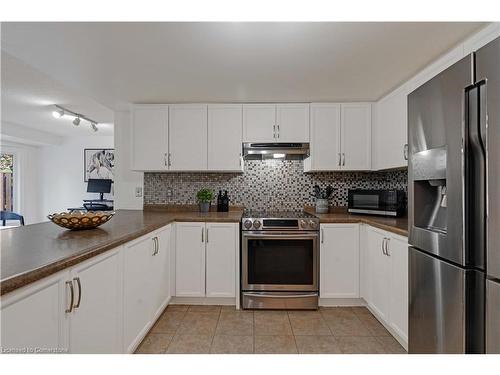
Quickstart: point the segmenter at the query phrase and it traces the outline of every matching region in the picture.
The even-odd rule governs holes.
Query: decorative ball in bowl
[[[55,213],[47,216],[47,218],[56,224],[60,226],[71,230],[75,230],[92,229],[97,227],[105,223],[112,218],[115,213],[114,211],[77,211],[75,212],[69,212]]]

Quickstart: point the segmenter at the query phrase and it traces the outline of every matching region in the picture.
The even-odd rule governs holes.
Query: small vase
[[[210,202],[200,202],[199,205],[199,209],[201,213],[208,213],[210,208]]]
[[[316,213],[321,214],[328,213],[329,209],[328,200],[326,199],[317,199],[316,202]]]

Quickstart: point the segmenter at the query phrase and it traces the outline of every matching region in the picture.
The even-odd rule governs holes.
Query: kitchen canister
[[[329,207],[328,203],[328,199],[316,199],[316,213],[321,214],[328,213]]]

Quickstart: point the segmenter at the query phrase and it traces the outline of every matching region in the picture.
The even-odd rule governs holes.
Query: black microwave
[[[406,215],[406,193],[402,190],[376,190],[354,189],[348,191],[348,212],[355,214],[368,214],[399,217]]]

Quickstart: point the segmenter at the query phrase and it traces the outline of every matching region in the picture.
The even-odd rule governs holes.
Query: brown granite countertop
[[[339,207],[337,208],[330,208],[330,212],[326,214],[319,214],[315,213],[315,207],[305,207],[305,211],[314,215],[320,219],[320,223],[363,223],[406,237],[408,236],[408,218],[404,217],[396,218],[371,215],[349,214],[346,208]]]
[[[7,229],[0,231],[1,258],[0,281],[0,296],[7,293],[81,262],[162,227],[175,221],[182,222],[198,221],[223,222],[240,222],[243,210],[239,208],[233,209],[229,212],[223,213],[216,212],[202,213],[187,209],[167,210],[162,207],[157,209],[133,210],[117,210],[115,215],[110,221],[95,229],[79,231],[70,231],[48,222]]]

